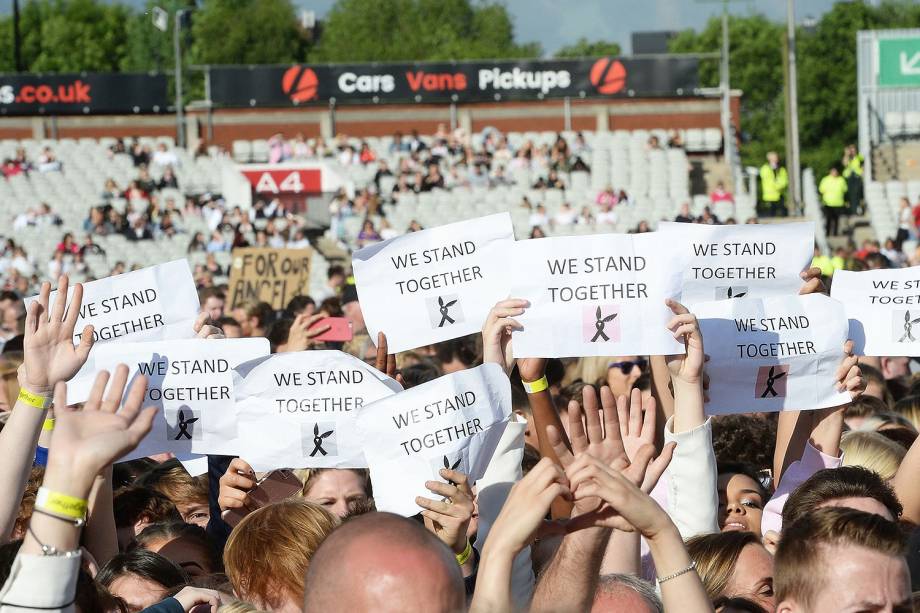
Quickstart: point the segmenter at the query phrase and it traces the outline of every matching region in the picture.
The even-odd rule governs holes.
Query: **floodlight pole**
[[[177,129],[177,142],[179,147],[184,148],[186,145],[186,138],[184,121],[183,102],[183,81],[181,47],[181,25],[182,17],[187,11],[184,9],[178,9],[175,14],[174,19],[174,45],[175,67],[175,102]]]
[[[787,160],[793,205],[792,209],[798,211],[802,202],[802,188],[800,176],[800,150],[797,99],[797,78],[795,24],[795,0],[787,0],[787,43],[786,47],[787,57],[786,111],[787,115]]]

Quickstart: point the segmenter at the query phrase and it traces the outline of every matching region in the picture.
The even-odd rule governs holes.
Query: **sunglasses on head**
[[[640,358],[634,361],[630,361],[612,362],[608,364],[608,369],[613,368],[619,368],[624,375],[629,375],[632,371],[634,367],[638,366],[640,370],[644,371],[649,361]]]

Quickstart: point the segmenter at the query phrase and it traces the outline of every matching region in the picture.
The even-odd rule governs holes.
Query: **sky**
[[[625,53],[631,53],[631,33],[635,31],[701,29],[712,16],[721,15],[722,3],[718,0],[542,0],[503,0],[514,20],[516,38],[518,42],[540,41],[546,54],[551,55],[554,51],[583,37],[593,40],[612,40],[620,43]],[[730,11],[734,14],[762,13],[772,19],[785,21],[786,17],[786,0],[729,0]],[[795,0],[797,24],[809,16],[818,18],[835,4],[835,0]],[[333,4],[335,0],[292,0],[298,8],[314,11],[320,19]]]

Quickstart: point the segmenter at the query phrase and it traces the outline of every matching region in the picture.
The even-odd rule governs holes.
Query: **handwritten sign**
[[[857,354],[871,356],[920,356],[920,266],[907,268],[855,272],[839,270],[835,272],[831,288],[831,296],[843,303],[849,320],[849,333]]]
[[[159,410],[151,431],[125,460],[165,452],[186,456],[191,453],[207,453],[210,441],[237,437],[233,408],[234,399],[233,370],[240,363],[269,355],[270,346],[266,338],[211,340],[193,339],[139,343],[113,343],[100,346],[96,358],[97,367],[112,371],[120,362],[129,365],[131,379],[139,373],[149,377],[143,406],[157,406]]]
[[[761,298],[778,295],[797,295],[802,283],[799,274],[811,263],[814,246],[814,222],[788,223],[781,224],[713,225],[660,222],[659,231],[681,244],[683,251],[680,260],[683,269],[682,302],[688,306],[699,302],[737,298]]]
[[[87,398],[99,368],[94,361],[101,346],[118,341],[154,341],[195,337],[193,326],[199,310],[198,294],[187,261],[182,259],[83,284],[83,299],[72,342],[79,344],[84,327],[92,324],[95,344],[85,365],[68,384],[68,399],[72,402],[84,402]],[[27,309],[38,296],[24,299]],[[52,291],[49,304],[53,305],[58,291]],[[68,305],[73,291],[72,286],[68,293]]]
[[[531,305],[522,316],[516,318],[525,329],[513,332],[514,357],[563,357],[672,354],[683,353],[684,348],[665,327],[673,315],[665,303],[666,298],[677,296],[680,290],[681,269],[674,261],[675,250],[672,239],[658,233],[633,235],[612,234],[527,240],[517,242],[513,248],[511,297],[529,300]]]
[[[229,294],[230,308],[256,302],[267,302],[275,309],[283,309],[294,296],[308,294],[312,249],[302,249],[239,248],[233,250],[229,284]]]
[[[508,252],[514,240],[512,223],[508,212],[476,219],[455,223],[401,236],[361,249],[353,254],[353,267],[364,319],[372,339],[376,339],[379,330],[386,333],[390,350],[397,352],[459,337],[479,331],[489,311],[498,300],[508,296]]]
[[[363,406],[402,391],[398,383],[355,357],[339,351],[321,351],[317,350],[276,354],[241,364],[234,371],[236,436],[208,447],[209,453],[243,456],[257,471],[285,468],[325,467],[330,468],[361,468],[367,466],[357,429],[356,416]]]
[[[411,516],[421,511],[414,501],[416,496],[432,496],[423,484],[428,480],[442,480],[438,471],[445,467],[464,472],[472,483],[482,477],[511,414],[510,381],[498,365],[489,363],[478,367],[444,376],[427,383],[365,406],[358,411],[358,426],[374,489],[376,509]]]
[[[711,381],[706,409],[711,414],[717,414],[816,409],[850,403],[849,394],[836,391],[835,372],[844,356],[843,351],[847,330],[846,316],[840,303],[821,294],[707,302],[696,305],[695,312],[699,320],[706,353],[711,357],[706,367]]]

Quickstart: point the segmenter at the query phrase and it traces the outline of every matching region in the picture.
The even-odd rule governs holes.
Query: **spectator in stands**
[[[166,166],[160,179],[156,184],[156,188],[161,190],[166,189],[178,189],[178,180],[174,173],[172,166]]]
[[[482,188],[488,188],[490,183],[488,174],[480,164],[474,164],[472,167],[467,179],[471,187]]]
[[[135,201],[149,201],[149,195],[147,191],[143,190],[137,180],[133,180],[129,184],[123,195],[124,198],[130,202]]]
[[[662,148],[661,145],[660,140],[657,136],[653,134],[647,139],[646,148],[649,151],[659,150]]]
[[[394,132],[392,141],[389,147],[389,152],[392,154],[405,153],[409,151],[409,145],[408,141],[403,139],[403,134],[399,131]]]
[[[315,151],[306,140],[302,132],[298,132],[291,144],[292,159],[302,160],[311,158],[315,156]]]
[[[224,317],[226,298],[224,292],[218,289],[211,288],[198,291],[200,307],[200,313],[206,313],[211,321],[217,321]]]
[[[784,166],[780,165],[779,155],[772,151],[767,153],[767,162],[760,168],[759,175],[761,186],[761,200],[764,210],[764,214],[772,216],[785,216],[787,212],[785,205],[785,192],[788,186],[788,175]]]
[[[668,148],[677,149],[684,149],[684,144],[683,139],[679,131],[675,129],[669,130],[667,144]]]
[[[281,133],[277,133],[268,139],[269,158],[267,162],[274,164],[286,161],[292,157],[292,151],[290,146],[285,140]]]
[[[62,252],[56,251],[53,255],[47,266],[47,272],[48,278],[57,278],[64,274],[70,274],[71,268],[71,260],[65,257]]]
[[[109,147],[109,151],[110,157],[119,154],[126,154],[127,150],[123,138],[118,137],[113,144]]]
[[[151,176],[149,170],[146,166],[139,167],[139,169],[136,181],[138,187],[149,195],[153,193],[157,188],[157,183]]]
[[[530,233],[529,238],[532,239],[543,238],[547,236],[540,226],[533,226]]]
[[[847,183],[848,214],[853,215],[859,214],[862,208],[863,186],[863,156],[859,153],[855,144],[850,144],[845,148],[842,162],[843,172],[842,174]]]
[[[427,173],[421,182],[420,192],[427,192],[433,189],[444,189],[444,179],[437,164],[429,164],[428,166]]]
[[[895,238],[895,242],[899,250],[903,245],[904,241],[915,238],[917,234],[915,225],[913,212],[908,198],[902,197],[900,199],[898,215],[898,230]]]
[[[550,221],[545,207],[543,204],[539,204],[529,217],[529,224],[531,227],[544,226],[548,225]]]
[[[589,206],[584,206],[581,211],[577,218],[576,223],[581,226],[589,227],[593,227],[596,221],[594,216]]]
[[[294,249],[302,249],[310,246],[310,242],[306,235],[306,232],[304,228],[297,228],[288,242],[286,247]]]
[[[603,191],[598,194],[595,200],[596,204],[603,207],[608,205],[612,207],[618,203],[618,197],[616,192],[611,185],[608,184]]]
[[[371,149],[369,145],[366,141],[362,141],[360,147],[358,155],[359,161],[363,164],[368,164],[373,163],[376,159],[376,155]]]
[[[149,147],[141,144],[135,136],[134,142],[131,148],[130,153],[134,167],[146,166],[150,162],[151,156]]]
[[[208,245],[202,232],[196,232],[191,239],[187,248],[187,253],[207,252],[208,248]]]
[[[83,243],[80,248],[80,254],[85,258],[86,255],[105,255],[105,250],[100,246],[94,242],[91,234],[87,234],[84,238]]]
[[[716,215],[712,211],[710,206],[705,206],[701,215],[697,220],[697,223],[711,225],[719,225],[720,221]]]
[[[553,217],[552,222],[554,227],[566,228],[574,225],[577,219],[577,215],[568,202],[565,201]]]
[[[145,215],[138,215],[134,220],[126,234],[128,240],[132,241],[149,240],[153,240],[153,233]]]
[[[179,160],[175,152],[169,149],[165,143],[161,142],[157,146],[152,158],[152,163],[164,169],[169,168],[176,168],[179,164]]]
[[[596,223],[599,225],[615,225],[619,218],[612,204],[605,204],[600,206],[600,210],[596,216]]]
[[[62,170],[62,165],[50,147],[45,146],[43,149],[37,160],[37,170],[42,173],[53,172],[58,172]]]
[[[733,196],[729,191],[725,190],[724,183],[720,181],[716,183],[716,188],[710,193],[710,201],[714,204],[721,202],[727,202],[733,205],[735,202]]]
[[[83,229],[86,233],[101,235],[108,235],[114,231],[112,224],[106,219],[102,208],[98,207],[94,207],[89,210],[89,215],[83,224]]]
[[[424,229],[423,227],[416,219],[411,220],[407,229],[407,233],[415,232],[420,231]]]
[[[106,203],[112,199],[121,197],[122,193],[113,178],[108,178],[105,183],[103,190],[101,194],[101,199]]]
[[[2,167],[0,171],[4,177],[8,179],[14,176],[21,175],[24,171],[21,165],[11,158],[5,158]]]
[[[426,143],[422,140],[417,129],[412,129],[411,134],[408,145],[409,152],[414,153],[418,153],[428,148]]]
[[[64,234],[61,241],[56,247],[55,251],[59,253],[72,255],[80,252],[80,248],[74,240],[73,234],[68,232]]]
[[[211,237],[206,247],[206,251],[210,253],[228,251],[230,250],[230,246],[221,232],[216,230],[212,232]]]
[[[365,219],[363,223],[361,231],[358,234],[356,238],[357,245],[359,248],[382,240],[380,235],[375,228],[373,222],[369,219]]]
[[[387,176],[393,176],[393,174],[386,159],[382,158],[377,163],[377,169],[374,176],[373,181],[378,193],[380,193],[380,178]]]
[[[690,205],[687,201],[681,204],[680,211],[673,221],[684,223],[693,223],[696,221],[692,216],[690,210]]]
[[[347,143],[340,147],[337,158],[340,165],[347,167],[359,164],[360,162],[358,154],[352,145]]]
[[[822,179],[819,185],[818,190],[822,198],[822,208],[825,218],[825,231],[828,236],[835,236],[839,234],[840,217],[845,212],[847,185],[846,180],[841,177],[836,166],[830,169],[829,174]]]
[[[642,220],[638,222],[638,223],[635,229],[630,233],[635,233],[635,234],[651,232],[651,229],[648,222],[646,220]]]

